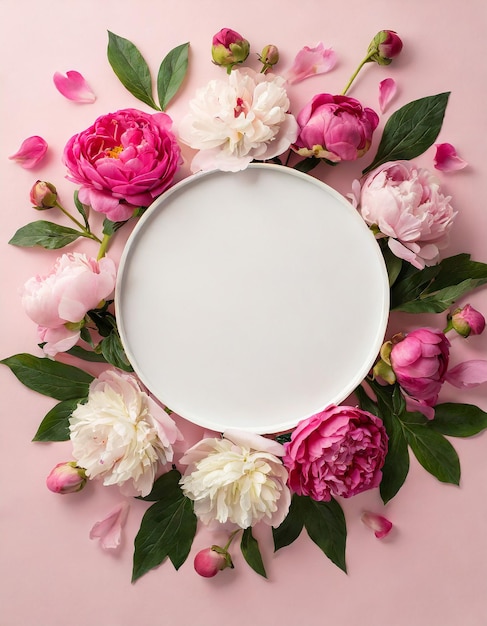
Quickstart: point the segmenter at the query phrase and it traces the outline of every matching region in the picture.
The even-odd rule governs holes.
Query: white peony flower
[[[233,432],[226,432],[223,438],[205,438],[187,451],[180,463],[189,465],[180,482],[184,494],[194,501],[194,512],[206,525],[214,520],[223,523],[229,521],[243,528],[248,528],[261,520],[275,527],[283,521],[289,509],[291,496],[287,483],[288,474],[280,459],[276,455],[284,454],[284,448],[278,443],[260,436]]]
[[[122,491],[128,495],[147,495],[151,490],[159,463],[164,464],[172,461],[173,457],[172,443],[183,438],[174,421],[143,392],[133,376],[112,370],[105,372],[91,383],[87,404],[79,404],[70,417],[70,436],[73,447],[73,455],[79,466],[84,468],[89,479],[101,478],[104,485],[116,484],[122,487]]]
[[[250,69],[234,70],[224,79],[210,81],[207,86],[198,90],[195,97],[189,104],[191,113],[184,117],[179,127],[180,139],[193,148],[201,150],[192,161],[191,171],[219,169],[225,171],[238,171],[244,169],[253,159],[267,160],[285,152],[297,138],[298,126],[295,119],[288,111],[290,103],[283,85],[285,81],[281,77],[270,74],[259,74]]]

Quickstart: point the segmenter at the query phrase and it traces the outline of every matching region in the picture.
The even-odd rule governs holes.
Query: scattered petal
[[[351,188],[351,192],[346,194],[346,196],[350,201],[352,205],[355,209],[358,208],[359,202],[360,204],[361,186],[359,179],[354,179]]]
[[[297,53],[292,66],[287,73],[287,80],[290,84],[294,84],[314,75],[326,73],[333,69],[337,61],[336,54],[331,48],[325,49],[321,41],[316,47],[312,48],[305,46]]]
[[[122,529],[127,518],[128,512],[130,507],[127,501],[122,502],[106,516],[103,520],[96,522],[90,532],[90,539],[99,538],[101,547],[106,550],[111,549],[115,549],[119,546],[121,539]]]
[[[9,157],[8,158],[17,162],[25,169],[30,169],[36,166],[44,157],[48,148],[47,142],[41,136],[31,136],[23,141],[18,151]]]
[[[447,372],[446,377],[446,381],[458,388],[463,389],[472,388],[484,383],[487,382],[487,360],[471,360],[459,364]]]
[[[445,172],[451,172],[460,170],[466,167],[468,163],[459,157],[454,146],[449,143],[443,143],[441,144],[435,144],[436,148],[436,154],[434,160],[434,167],[439,170]]]
[[[361,519],[363,523],[374,531],[376,537],[380,539],[386,536],[392,530],[393,524],[386,518],[380,515],[367,511],[362,514]]]
[[[394,97],[397,91],[397,86],[395,81],[391,78],[386,78],[379,83],[379,105],[381,113],[384,113],[388,105]]]
[[[96,96],[82,74],[76,71],[68,71],[65,76],[57,71],[54,75],[53,79],[55,86],[62,95],[68,99],[80,103],[92,103],[96,100]]]

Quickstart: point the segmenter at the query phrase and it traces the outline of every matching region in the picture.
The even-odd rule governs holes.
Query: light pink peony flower
[[[164,113],[149,114],[133,109],[125,109],[98,118],[92,126],[71,138],[64,149],[63,160],[69,171],[68,179],[82,185],[79,191],[79,201],[104,214],[112,221],[124,221],[130,218],[137,207],[146,207],[166,189],[170,186],[180,163],[180,148],[171,130],[172,120]]]
[[[250,43],[235,31],[228,28],[224,28],[214,35],[212,42],[212,54],[213,62],[217,65],[227,68],[229,74],[234,66],[245,61],[249,54],[250,50]]]
[[[14,154],[8,157],[11,161],[12,159],[26,169],[30,169],[39,164],[46,154],[48,147],[47,143],[41,136],[31,136],[23,141],[18,151]]]
[[[107,256],[98,261],[79,253],[71,253],[60,256],[50,273],[45,276],[38,275],[28,280],[21,291],[22,303],[26,313],[38,326],[38,330],[41,341],[47,342],[44,348],[45,353],[51,356],[69,349],[76,344],[80,336],[80,330],[84,323],[84,318],[87,312],[92,309],[111,294],[115,286],[116,274],[115,263]]]
[[[387,107],[396,94],[397,88],[396,82],[391,78],[386,78],[379,83],[379,106],[381,113],[384,113]]]
[[[336,96],[324,93],[315,96],[301,111],[296,118],[300,129],[298,137],[292,149],[302,156],[323,158],[335,163],[342,161],[352,161],[364,155],[370,147],[373,133],[378,124],[378,116],[372,109],[363,107],[356,99],[341,95]]]
[[[436,153],[434,159],[434,167],[438,170],[445,172],[451,172],[460,170],[466,167],[468,163],[459,157],[454,146],[449,143],[442,143],[440,144],[435,144],[436,148]]]
[[[191,167],[191,171],[219,169],[225,171],[236,171],[244,169],[253,159],[268,160],[286,151],[297,136],[297,123],[293,116],[287,112],[291,103],[283,86],[284,80],[280,77],[270,74],[259,74],[249,69],[242,70],[236,69],[224,79],[210,81],[206,87],[198,90],[195,97],[190,103],[190,114],[183,119],[179,128],[182,141],[200,151],[194,158]]]
[[[380,515],[371,512],[365,511],[361,517],[361,521],[368,527],[373,530],[376,537],[380,539],[388,535],[392,529],[393,525],[388,519]]]
[[[409,262],[415,267],[422,269],[426,265],[433,265],[438,262],[440,251],[448,245],[449,233],[454,221],[456,214],[450,204],[450,198],[441,194],[437,179],[426,169],[418,167],[408,161],[398,161],[384,164],[369,174],[362,187],[360,201],[360,212],[367,224],[377,226],[383,235],[389,237],[388,244],[393,254]]]
[[[49,490],[55,493],[64,494],[69,494],[81,491],[84,487],[87,481],[85,470],[77,466],[76,462],[64,462],[56,465],[46,479],[46,484]]]
[[[434,416],[434,407],[437,401],[439,392],[446,378],[449,360],[450,343],[442,331],[432,328],[419,328],[405,335],[398,335],[392,340],[393,345],[390,355],[390,362],[398,383],[406,395],[408,409],[421,411],[431,420]]]
[[[449,317],[449,329],[452,328],[463,337],[467,337],[470,335],[479,335],[484,331],[486,323],[484,316],[469,304],[468,304],[461,308],[456,308]]]
[[[90,532],[89,539],[99,539],[100,546],[105,550],[114,550],[120,545],[122,534],[122,530],[127,518],[130,506],[125,500],[118,505],[103,519],[95,523]]]
[[[95,103],[96,97],[93,91],[83,76],[79,72],[72,70],[74,71],[68,71],[65,76],[59,72],[56,72],[53,77],[53,81],[56,88],[63,96],[70,100],[80,103]]]
[[[285,444],[286,454],[283,461],[289,472],[289,483],[291,490],[300,495],[306,495],[317,501],[330,501],[333,496],[349,497],[378,486],[382,477],[381,471],[388,448],[388,438],[382,422],[379,418],[356,407],[330,405],[327,409],[300,422],[292,434],[290,442]]]
[[[292,66],[286,75],[288,83],[293,84],[297,83],[307,78],[332,71],[337,62],[336,53],[330,48],[325,49],[324,44],[320,41],[317,46],[313,47],[304,46],[297,54],[295,58]]]

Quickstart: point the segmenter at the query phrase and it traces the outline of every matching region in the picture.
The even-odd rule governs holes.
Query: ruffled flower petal
[[[44,157],[48,148],[47,142],[41,136],[31,136],[24,140],[16,153],[8,157],[11,160],[15,161],[25,169],[30,169],[36,166]]]
[[[451,172],[460,170],[466,167],[468,163],[459,157],[454,146],[449,143],[443,143],[441,144],[435,144],[436,148],[436,154],[434,160],[434,167],[438,170],[445,172]]]
[[[286,76],[288,83],[293,84],[315,75],[329,72],[335,66],[337,59],[336,54],[331,48],[325,49],[321,41],[316,47],[312,48],[305,46],[298,52],[291,67]]]
[[[392,530],[393,524],[386,518],[380,515],[367,511],[365,511],[361,517],[361,521],[368,527],[374,531],[376,537],[380,539],[386,536]]]
[[[96,100],[96,96],[90,86],[80,72],[74,71],[69,71],[64,75],[57,71],[52,78],[57,89],[62,95],[68,99],[78,103],[92,103]]]
[[[388,105],[394,97],[397,91],[397,86],[395,81],[391,78],[386,78],[379,83],[379,105],[381,113],[384,113]]]
[[[459,364],[447,372],[446,377],[446,381],[457,388],[464,389],[472,388],[484,383],[487,382],[487,360],[471,360]]]
[[[100,546],[105,550],[111,550],[115,549],[120,545],[123,527],[126,521],[130,506],[127,501],[122,502],[103,519],[95,523],[90,532],[90,539],[99,539]]]

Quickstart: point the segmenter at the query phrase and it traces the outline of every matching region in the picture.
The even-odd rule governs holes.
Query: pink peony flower
[[[127,518],[130,506],[125,500],[116,507],[102,520],[95,523],[90,532],[89,539],[99,539],[100,545],[104,550],[111,550],[115,549],[120,545],[122,534],[122,530]]]
[[[404,335],[398,335],[392,340],[393,345],[390,355],[390,362],[398,383],[406,395],[408,408],[421,411],[431,420],[434,415],[433,408],[437,401],[439,392],[446,378],[449,360],[449,353],[450,343],[442,331],[432,328],[421,328]]]
[[[15,161],[20,164],[23,168],[28,169],[34,168],[44,157],[48,148],[47,142],[41,136],[31,136],[23,141],[18,151],[9,157],[8,158]]]
[[[37,275],[26,282],[21,292],[22,304],[27,314],[38,326],[38,330],[41,341],[47,342],[43,349],[45,353],[51,356],[69,349],[78,341],[86,313],[97,306],[112,293],[115,285],[116,275],[115,263],[106,256],[98,261],[79,253],[70,253],[58,258],[54,267],[48,275],[44,276]]]
[[[388,535],[392,529],[393,525],[388,519],[380,515],[371,512],[365,511],[361,517],[361,521],[368,527],[373,530],[376,537],[380,539]]]
[[[76,462],[64,462],[56,465],[47,477],[46,482],[48,489],[55,493],[64,494],[69,494],[78,492],[82,490],[87,482],[87,478],[84,469],[77,466]]]
[[[234,65],[241,63],[247,59],[250,49],[250,43],[238,33],[228,28],[224,28],[214,35],[212,43],[212,56],[214,64],[227,68],[227,72],[230,73]]]
[[[448,245],[449,232],[453,224],[456,215],[450,204],[450,197],[446,197],[440,192],[437,180],[427,169],[420,168],[408,161],[398,161],[384,164],[369,174],[362,187],[360,201],[360,212],[367,224],[377,226],[381,233],[389,238],[388,243],[390,249],[396,256],[409,262],[415,267],[421,269],[426,265],[433,265],[438,262],[440,250]]]
[[[137,207],[146,207],[166,189],[170,186],[180,163],[180,148],[171,130],[172,120],[164,113],[149,114],[133,109],[125,109],[98,118],[92,126],[71,138],[64,149],[63,160],[69,171],[68,179],[82,185],[79,191],[79,201],[104,214],[112,221],[124,221],[130,218]]]
[[[364,155],[370,147],[373,133],[378,124],[378,116],[372,109],[363,107],[356,99],[341,95],[335,96],[324,93],[315,96],[300,112],[297,119],[300,130],[297,140],[292,147],[294,151],[302,156],[324,158],[331,162],[352,161]]]
[[[323,43],[321,42],[313,48],[305,46],[297,53],[292,66],[286,75],[288,83],[292,84],[300,82],[305,79],[310,77],[328,72],[333,69],[337,62],[336,54],[331,48],[325,49]]]
[[[229,553],[216,546],[212,546],[211,548],[207,548],[200,551],[196,554],[194,561],[194,569],[200,576],[209,578],[215,576],[220,571],[228,567],[233,568],[233,564]]]
[[[70,100],[80,103],[92,103],[96,100],[96,96],[82,74],[76,71],[69,71],[64,75],[58,72],[54,74],[53,79],[56,89],[65,97]]]
[[[486,323],[484,316],[469,304],[468,304],[461,308],[455,309],[449,318],[449,325],[458,333],[463,337],[467,337],[470,335],[479,335],[484,331]]]
[[[449,143],[442,143],[440,144],[435,144],[436,148],[436,152],[434,160],[434,167],[438,170],[445,172],[451,172],[460,170],[466,167],[468,163],[459,157],[454,146]]]
[[[285,444],[286,453],[284,457],[284,463],[289,472],[289,483],[291,490],[300,495],[306,495],[317,501],[328,501],[334,496],[349,497],[378,486],[382,477],[381,471],[388,448],[388,438],[382,422],[379,418],[356,407],[330,405],[327,409],[300,422],[292,434],[290,442]]]

